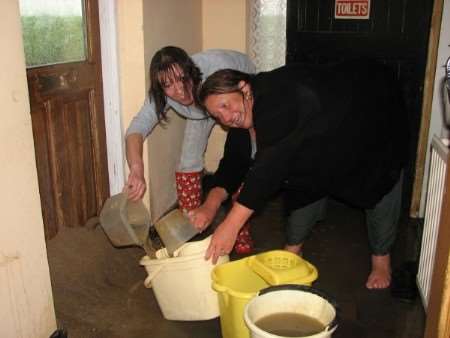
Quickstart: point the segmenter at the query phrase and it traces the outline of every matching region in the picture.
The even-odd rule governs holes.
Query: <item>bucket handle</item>
[[[147,288],[151,288],[151,282],[159,273],[162,270],[163,266],[164,265],[159,265],[155,267],[148,275],[144,282],[144,286]]]
[[[327,300],[335,308],[336,312],[335,318],[327,326],[325,331],[330,331],[335,329],[338,325],[339,319],[339,313],[340,311],[337,303],[335,299],[328,294],[322,290],[309,286],[305,285],[293,284],[280,284],[282,285],[271,286],[263,289],[258,292],[257,296],[276,291],[289,290],[296,290],[308,292],[316,295]]]

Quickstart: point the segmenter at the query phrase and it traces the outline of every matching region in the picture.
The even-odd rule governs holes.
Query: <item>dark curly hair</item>
[[[159,77],[161,73],[167,76],[172,76],[174,70],[174,66],[178,65],[185,75],[184,82],[185,80],[184,86],[190,80],[192,80],[192,91],[194,98],[202,79],[202,74],[199,68],[195,64],[188,54],[183,49],[172,46],[166,46],[155,53],[151,61],[149,72],[151,84],[150,83],[149,96],[150,100],[154,99],[156,113],[159,121],[164,121],[167,119],[166,114],[164,109],[167,103],[166,96],[160,82]]]

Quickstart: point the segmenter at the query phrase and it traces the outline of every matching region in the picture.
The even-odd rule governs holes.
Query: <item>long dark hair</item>
[[[202,74],[200,70],[186,52],[180,48],[172,46],[166,46],[155,53],[151,61],[149,72],[150,80],[149,99],[154,100],[156,113],[159,120],[166,120],[166,115],[164,109],[167,103],[166,96],[159,80],[159,75],[162,73],[169,76],[173,73],[175,65],[178,65],[184,74],[185,79],[185,88],[186,90],[187,81],[192,80],[192,90],[194,98],[202,79]]]
[[[199,106],[206,111],[205,102],[208,96],[212,95],[229,93],[238,92],[243,95],[241,86],[238,85],[242,81],[249,83],[253,75],[232,69],[223,69],[215,72],[207,78],[201,86],[196,97],[198,107]]]

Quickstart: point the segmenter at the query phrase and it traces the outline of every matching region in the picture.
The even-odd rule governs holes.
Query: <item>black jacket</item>
[[[228,134],[223,158],[215,175],[216,185],[224,187],[231,194],[244,182],[238,201],[249,209],[257,210],[274,194],[281,189],[286,193],[288,209],[295,209],[313,202],[325,196],[330,196],[359,207],[371,208],[394,186],[405,163],[408,148],[406,115],[400,92],[393,75],[381,65],[368,62],[357,61],[325,66],[291,65],[255,75],[251,81],[254,98],[253,118],[256,132],[257,152],[254,162],[250,158],[250,138],[247,130],[231,128]]]

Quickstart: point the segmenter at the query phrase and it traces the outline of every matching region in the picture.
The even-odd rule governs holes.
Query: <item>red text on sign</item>
[[[367,2],[360,2],[362,3],[352,1],[352,2],[345,3],[341,2],[336,4],[336,16],[367,16],[368,14],[368,6]]]

